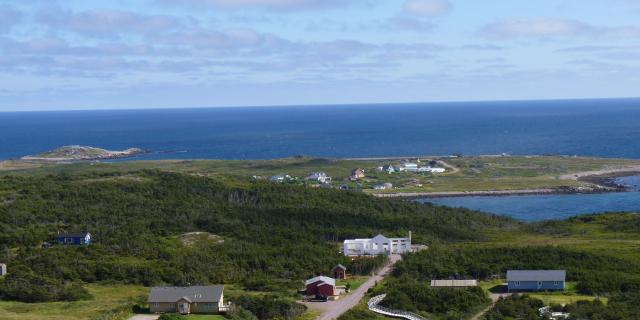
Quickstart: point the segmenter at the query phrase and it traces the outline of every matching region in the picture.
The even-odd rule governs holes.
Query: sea
[[[565,219],[574,216],[592,213],[615,212],[640,212],[640,176],[618,178],[616,183],[627,186],[632,192],[599,193],[595,194],[573,194],[506,196],[478,196],[420,199],[419,202],[427,202],[452,207],[459,207],[508,216],[520,221],[535,221]]]
[[[595,100],[522,101],[295,106],[271,107],[198,108],[86,111],[0,112],[0,159],[13,159],[67,145],[88,145],[114,150],[138,147],[151,151],[131,160],[166,159],[270,159],[301,155],[336,158],[377,157],[462,154],[469,155],[509,154],[514,155],[556,155],[631,158],[640,159],[640,99],[603,99]],[[446,203],[514,216],[524,220],[532,220],[526,216],[550,218],[583,213],[624,210],[640,210],[640,202],[634,199],[637,193],[632,196],[616,194],[579,196],[557,196],[564,206],[548,205],[547,198],[556,196],[500,197],[495,199],[497,206],[479,205],[493,199],[489,197],[474,197]],[[526,208],[516,212],[512,204],[502,204],[510,199]],[[450,197],[439,201],[455,201]],[[598,196],[608,200],[597,200]]]

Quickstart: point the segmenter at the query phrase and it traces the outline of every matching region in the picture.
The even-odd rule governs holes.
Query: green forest
[[[295,292],[307,277],[327,272],[338,263],[346,264],[352,272],[366,274],[376,267],[375,263],[351,262],[339,253],[339,244],[344,238],[372,236],[381,232],[389,236],[400,236],[412,231],[416,242],[428,244],[440,242],[473,241],[485,239],[487,230],[515,223],[508,219],[461,210],[405,202],[398,200],[375,199],[363,194],[345,191],[312,189],[262,182],[216,179],[184,174],[143,170],[127,172],[16,176],[10,175],[0,178],[0,259],[10,266],[11,272],[0,284],[0,294],[3,298],[30,302],[84,299],[88,293],[82,289],[82,283],[118,283],[141,284],[147,286],[165,284],[176,285],[222,283],[239,283],[253,289]],[[87,247],[42,246],[54,242],[57,233],[62,231],[72,232],[89,231],[94,241]],[[207,232],[216,236],[217,241],[200,240],[187,245],[179,240],[182,234],[195,231]]]
[[[77,171],[72,173],[4,175],[0,177],[0,260],[9,266],[10,273],[0,280],[0,300],[31,302],[92,300],[87,284],[177,285],[228,284],[237,289],[229,294],[239,307],[227,316],[236,319],[294,319],[304,313],[307,308],[294,302],[307,277],[328,273],[335,264],[342,263],[355,275],[367,275],[384,263],[385,259],[348,260],[339,251],[342,239],[377,235],[404,236],[412,230],[414,243],[427,244],[430,249],[404,256],[390,276],[372,290],[369,296],[386,292],[385,306],[419,313],[434,319],[453,319],[468,318],[490,304],[487,292],[481,288],[452,289],[428,287],[430,279],[477,279],[482,281],[503,278],[507,269],[567,269],[568,280],[575,284],[576,293],[606,298],[552,307],[567,310],[577,319],[640,319],[640,261],[636,243],[640,235],[640,216],[633,214],[589,215],[566,220],[526,224],[506,218],[462,209],[442,207],[395,199],[376,198],[357,192],[296,186],[220,176],[212,178],[190,173],[171,173],[154,170],[120,171],[108,172]],[[520,296],[499,301],[486,315],[486,319],[526,319],[541,302],[536,297]],[[92,245],[79,247],[55,245],[57,233],[81,231],[92,233]],[[341,319],[373,319],[375,315],[360,307],[346,313]],[[264,293],[259,295],[242,295],[242,290]]]

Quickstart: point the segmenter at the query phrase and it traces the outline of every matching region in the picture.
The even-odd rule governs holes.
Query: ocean
[[[417,201],[453,207],[462,207],[502,215],[506,215],[522,221],[536,221],[568,218],[572,216],[594,213],[640,211],[640,176],[630,176],[617,178],[615,183],[626,186],[631,192],[602,193],[594,194],[564,194],[542,195],[508,196],[478,196],[423,199]]]
[[[149,110],[37,112],[22,112],[0,113],[0,159],[11,159],[73,144],[95,146],[115,150],[138,146],[153,152],[137,159],[265,159],[307,155],[325,157],[368,157],[463,154],[468,155],[509,153],[514,155],[549,154],[609,157],[640,158],[640,99],[610,100],[493,102],[319,106],[220,108]]]
[[[116,150],[137,147],[151,151],[133,159],[270,159],[301,155],[338,158],[465,154],[470,155],[502,154],[523,155],[543,154],[630,158],[640,159],[640,99],[491,102],[312,106],[98,111],[32,112],[0,113],[0,159],[12,159],[49,150],[66,145],[87,145]],[[640,210],[640,192],[591,195],[563,195],[450,198],[431,200],[439,204],[465,207],[509,216],[526,221],[560,218],[591,212]]]

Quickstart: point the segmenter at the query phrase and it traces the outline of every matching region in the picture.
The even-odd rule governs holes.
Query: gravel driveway
[[[357,305],[369,289],[373,287],[376,283],[381,281],[391,270],[394,264],[401,259],[401,255],[390,255],[390,263],[385,266],[375,275],[371,277],[359,287],[348,295],[336,301],[320,302],[305,302],[304,304],[308,306],[312,309],[322,311],[321,315],[316,319],[321,320],[329,320],[336,319],[344,313]]]

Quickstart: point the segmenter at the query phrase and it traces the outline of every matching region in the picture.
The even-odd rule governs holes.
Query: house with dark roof
[[[151,312],[156,313],[203,314],[213,314],[228,311],[228,306],[224,306],[224,286],[220,285],[214,285],[210,286],[171,287],[152,287],[148,300]]]
[[[347,278],[346,273],[347,268],[343,265],[341,264],[339,264],[335,266],[331,271],[332,274],[335,279],[345,279]]]
[[[91,234],[88,232],[83,232],[79,233],[62,233],[57,235],[57,243],[61,245],[73,245],[77,246],[84,245],[89,245],[91,242]]]
[[[508,292],[529,291],[561,291],[565,289],[566,285],[566,270],[508,270],[507,273]]]

